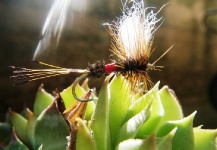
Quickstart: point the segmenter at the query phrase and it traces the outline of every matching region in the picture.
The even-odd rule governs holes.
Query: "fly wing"
[[[74,11],[77,11],[84,12],[85,8],[85,0],[54,0],[53,4],[47,16],[41,32],[41,39],[40,39],[35,51],[33,58],[35,60],[40,60],[43,58],[47,59],[49,55],[49,57],[55,56],[55,55],[57,48],[61,35],[66,23],[71,22],[73,22],[74,15]]]
[[[41,34],[41,38],[38,44],[34,54],[33,59],[38,59],[40,55],[48,54],[49,49],[55,50],[58,44],[62,30],[64,26],[66,18],[67,11],[70,4],[70,0],[55,0],[49,12],[44,24]]]

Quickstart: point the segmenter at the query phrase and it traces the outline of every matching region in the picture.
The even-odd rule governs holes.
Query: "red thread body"
[[[105,68],[105,73],[109,74],[116,71],[117,70],[117,66],[113,63],[109,64],[107,64],[103,67]]]

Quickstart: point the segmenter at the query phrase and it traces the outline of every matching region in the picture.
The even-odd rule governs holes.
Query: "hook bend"
[[[72,87],[72,94],[75,99],[81,102],[87,102],[95,100],[98,100],[93,98],[94,99],[87,99],[79,98],[77,95],[75,91],[75,89],[78,83],[82,80],[88,77],[88,73],[87,73],[85,74],[84,74],[77,78],[76,79],[73,84]]]

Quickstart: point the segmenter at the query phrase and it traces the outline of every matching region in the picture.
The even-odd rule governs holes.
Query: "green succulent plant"
[[[25,150],[29,149],[52,150],[70,149],[85,150],[111,150],[115,149],[120,150],[158,150],[167,150],[171,149],[176,150],[216,150],[217,146],[216,142],[217,130],[209,130],[201,129],[201,126],[193,128],[193,121],[196,111],[187,117],[183,117],[183,113],[180,105],[173,91],[166,86],[159,89],[159,82],[149,91],[143,95],[139,95],[135,93],[129,92],[128,83],[122,76],[116,76],[110,81],[111,77],[109,75],[105,80],[98,97],[98,101],[82,102],[77,102],[73,97],[71,93],[72,88],[71,86],[61,92],[55,98],[44,90],[41,85],[37,93],[33,110],[26,109],[22,115],[9,110],[7,122],[0,124],[0,143],[1,149],[18,149]],[[86,81],[84,84],[76,87],[76,92],[79,97],[86,94],[89,89]]]

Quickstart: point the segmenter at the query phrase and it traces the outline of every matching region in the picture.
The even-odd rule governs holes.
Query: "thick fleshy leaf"
[[[182,149],[185,150],[191,150],[195,148],[194,135],[192,126],[194,117],[196,113],[195,111],[194,113],[193,113],[187,117],[181,120],[175,121],[170,121],[170,123],[176,125],[177,127],[177,129],[174,136],[172,141],[173,149],[176,150]]]
[[[93,112],[94,112],[96,105],[94,101],[90,101],[89,103],[88,101],[87,108],[85,116],[85,120],[89,120],[87,121],[91,120]]]
[[[160,90],[159,91],[161,101],[164,111],[164,115],[161,121],[161,124],[165,123],[166,121],[177,120],[182,119],[183,117],[183,113],[180,105],[175,95],[171,89],[170,89],[166,86],[165,86]]]
[[[116,150],[144,150],[144,149],[143,146],[144,148],[143,142],[144,144],[144,140],[140,139],[130,139],[125,141],[124,141],[119,144],[116,148]]]
[[[157,137],[163,137],[170,133],[175,127],[176,129],[176,124],[172,123],[169,121],[165,123],[158,129],[157,133]]]
[[[26,133],[28,140],[33,148],[34,146],[35,148],[35,126],[37,118],[37,117],[36,115],[32,113],[27,109],[28,115],[28,120],[26,129]]]
[[[100,91],[99,98],[97,102],[96,108],[94,113],[92,125],[93,133],[94,140],[96,144],[96,148],[99,150],[108,150],[112,149],[110,137],[109,118],[109,94],[108,83],[110,78],[108,77],[107,77],[104,82]]]
[[[147,137],[147,136],[152,134],[159,126],[159,122],[160,123],[162,118],[164,115],[164,111],[161,101],[160,96],[158,91],[154,90],[152,96],[153,96],[152,99],[153,99],[152,108],[150,115],[147,121],[143,124],[138,133],[137,137],[141,138],[143,137]]]
[[[143,150],[145,149],[150,150],[157,150],[157,147],[155,139],[155,134],[150,135],[147,139],[145,139],[143,144],[144,144]]]
[[[39,150],[43,150],[43,145],[42,145],[37,149]]]
[[[28,140],[26,134],[27,121],[24,117],[17,113],[12,111],[11,109],[9,112],[9,116],[11,121],[16,133],[19,138],[20,139],[26,143],[28,143]]]
[[[42,111],[46,108],[53,102],[54,98],[51,94],[47,93],[43,88],[43,85],[42,85],[38,88],[38,92],[37,92],[35,101],[33,110],[35,115],[38,116],[40,115]]]
[[[95,144],[92,138],[90,130],[89,130],[83,120],[79,118],[76,119],[76,120],[78,123],[78,129],[76,143],[76,149],[79,150],[94,150],[96,149]]]
[[[216,140],[217,136],[217,130],[200,129],[196,128],[195,130],[194,128],[194,132],[195,146],[195,150],[216,150],[217,148]]]
[[[37,119],[35,126],[35,145],[34,149],[38,149],[42,144],[43,146],[43,150],[55,150],[66,149],[66,135],[67,137],[70,133],[69,129],[64,119],[58,110],[54,101],[50,106],[43,111]]]
[[[150,136],[146,139],[131,139],[121,142],[116,148],[116,150],[157,150],[157,146],[155,142],[155,137],[156,136],[152,135]]]
[[[158,150],[172,150],[172,141],[174,134],[169,134],[161,138],[157,138],[157,144]]]
[[[175,95],[171,89],[170,89],[166,86],[164,86],[159,92],[161,100],[162,105],[164,109],[164,115],[160,123],[160,128],[157,132],[157,137],[162,137],[166,135],[172,130],[176,127],[175,126],[174,124],[167,123],[167,121],[178,120],[182,119],[183,117],[183,113],[180,105]]]
[[[109,115],[109,122],[111,137],[112,143],[115,143],[116,138],[120,128],[123,124],[122,123],[123,118],[131,104],[133,100],[132,101],[133,96],[131,95],[130,94],[130,90],[129,86],[126,81],[122,76],[115,76],[109,85],[110,105],[110,107],[108,111]],[[114,144],[113,146],[115,146]]]
[[[0,142],[3,146],[4,143],[4,145],[8,144],[11,138],[12,128],[11,130],[11,125],[8,123],[6,123],[0,122]]]
[[[152,103],[153,97],[154,94],[155,96],[157,91],[158,93],[159,81],[152,89],[138,99],[134,101],[132,105],[128,108],[127,112],[122,121],[122,123],[124,123],[131,118],[140,112],[144,109],[151,103]]]
[[[15,132],[16,131],[13,131],[12,138],[10,142],[6,148],[4,149],[7,150],[29,150],[26,145],[25,146],[23,142],[21,142],[21,141],[17,136]]]
[[[177,148],[186,149],[194,149],[194,138],[192,125],[193,119],[196,113],[195,111],[194,113],[185,118],[184,118],[180,120],[172,121],[168,121],[159,128],[157,136],[162,137],[166,135],[171,133],[172,132],[170,131],[175,132],[174,135],[172,142],[173,149],[179,149]]]
[[[125,140],[133,138],[131,139],[134,139],[136,137],[137,133],[139,130],[141,126],[146,120],[147,119],[150,112],[151,107],[152,103],[151,101],[148,106],[143,110],[139,113],[130,119],[121,127],[118,136],[117,134],[117,139],[116,143],[119,143]]]

